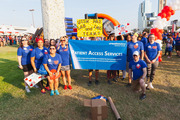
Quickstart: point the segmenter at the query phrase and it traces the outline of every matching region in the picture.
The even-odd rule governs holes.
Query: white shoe
[[[27,93],[30,93],[31,92],[29,88],[28,87],[27,85],[25,88],[25,89]]]
[[[148,88],[153,89],[155,88],[153,86],[152,83],[151,81],[148,85]]]
[[[145,84],[145,87],[149,86],[147,85],[149,84]]]
[[[39,88],[39,86],[37,85],[35,85],[32,87]]]

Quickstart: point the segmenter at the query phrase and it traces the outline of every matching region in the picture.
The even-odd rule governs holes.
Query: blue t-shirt
[[[44,55],[49,53],[49,50],[47,48],[43,47],[43,49],[39,49],[38,47],[34,49],[31,54],[31,57],[35,57],[35,65],[37,69],[39,69],[41,64],[42,64],[43,59]]]
[[[175,42],[178,47],[180,44],[180,37],[176,37]]]
[[[140,78],[143,74],[143,68],[146,68],[147,66],[145,62],[142,60],[140,58],[138,62],[133,61],[135,60],[130,61],[129,65],[129,69],[132,69],[133,75],[133,80],[136,80]]]
[[[59,53],[61,55],[62,59],[62,66],[65,66],[70,65],[70,53],[68,47],[69,46],[62,47],[61,45],[57,51],[57,53]]]
[[[47,65],[49,69],[50,70],[54,69],[57,70],[60,63],[61,65],[62,61],[62,60],[60,55],[56,53],[55,57],[53,57],[49,54],[45,55],[43,59],[43,64],[47,64]]]
[[[141,41],[142,42],[144,47],[145,47],[148,42],[147,38],[143,37]]]
[[[127,60],[129,63],[132,59],[133,61],[133,53],[136,51],[140,52],[138,53],[140,54],[142,49],[143,51],[144,49],[142,42],[138,41],[135,43],[134,43],[131,41],[127,43]]]
[[[156,57],[159,51],[161,51],[161,49],[159,43],[154,42],[153,44],[148,43],[145,48],[146,53],[149,59],[150,60],[154,60]],[[157,58],[156,62],[158,60]]]
[[[24,48],[19,47],[17,51],[17,55],[20,56],[22,56],[21,60],[21,64],[24,65],[26,65],[31,64],[30,57],[31,53],[33,50],[34,49],[33,46],[30,46],[26,47],[22,47]]]

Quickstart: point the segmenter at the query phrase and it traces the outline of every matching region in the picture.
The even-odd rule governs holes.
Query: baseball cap
[[[137,51],[136,51],[132,54],[135,55],[139,56],[139,52]]]

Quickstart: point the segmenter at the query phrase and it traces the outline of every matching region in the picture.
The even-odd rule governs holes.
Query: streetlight
[[[36,11],[33,9],[28,10],[33,13],[32,14],[33,27],[35,27],[34,20],[33,11]]]

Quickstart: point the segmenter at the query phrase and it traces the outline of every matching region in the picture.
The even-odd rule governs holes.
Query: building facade
[[[139,7],[138,16],[138,28],[140,32],[141,30],[141,32],[146,28],[150,28],[152,26],[153,22],[156,18],[156,16],[157,16],[155,12],[152,12],[152,4],[150,0],[145,0],[141,3],[140,3]]]

